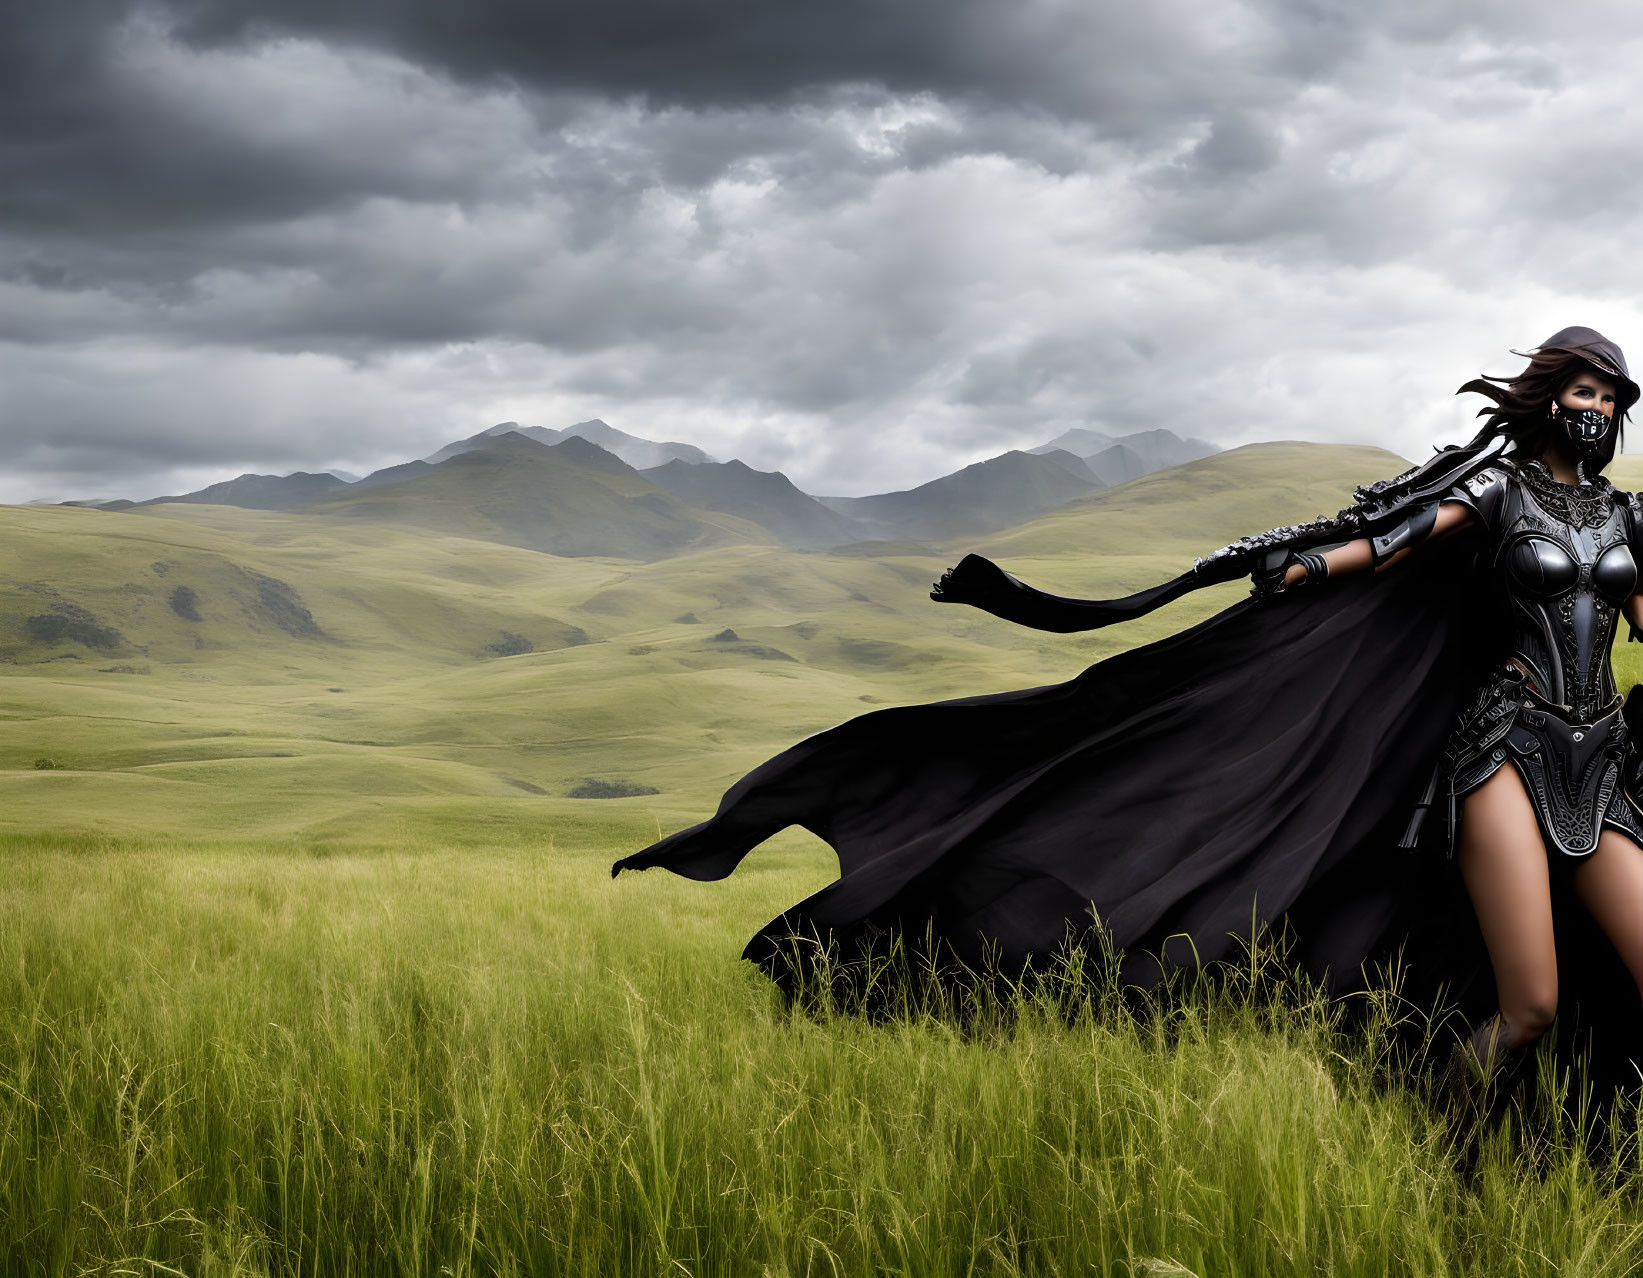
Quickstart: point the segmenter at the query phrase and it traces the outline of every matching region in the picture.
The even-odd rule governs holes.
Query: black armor
[[[1573,858],[1592,854],[1603,826],[1616,828],[1643,844],[1643,811],[1626,789],[1630,743],[1609,661],[1620,606],[1637,590],[1643,554],[1643,513],[1634,494],[1619,492],[1602,479],[1570,485],[1557,482],[1543,463],[1500,460],[1459,482],[1446,499],[1468,505],[1484,532],[1480,564],[1490,575],[1506,628],[1509,659],[1484,685],[1456,724],[1445,751],[1442,772],[1447,778],[1449,829],[1452,840],[1462,800],[1509,760],[1519,769],[1549,848]]]
[[[1430,534],[1435,523],[1438,506],[1434,503],[1419,508],[1411,515],[1393,524],[1383,532],[1370,538],[1371,551],[1373,563],[1378,567],[1406,547],[1413,545]]]

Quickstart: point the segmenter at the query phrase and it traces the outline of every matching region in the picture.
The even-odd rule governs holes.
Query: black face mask
[[[1576,458],[1582,461],[1606,464],[1612,459],[1615,442],[1616,425],[1613,419],[1594,409],[1571,410],[1560,404],[1553,403],[1551,417]]]

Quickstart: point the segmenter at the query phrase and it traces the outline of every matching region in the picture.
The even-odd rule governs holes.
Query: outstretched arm
[[[1369,538],[1360,538],[1324,552],[1320,556],[1327,566],[1327,576],[1332,577],[1372,569],[1379,571],[1398,562],[1414,551],[1416,545],[1459,531],[1473,522],[1473,512],[1459,501],[1447,501],[1440,504],[1429,529],[1423,532],[1412,530],[1408,535],[1398,536],[1399,530],[1374,542]],[[1288,565],[1283,581],[1285,589],[1307,581],[1308,569],[1304,562]]]

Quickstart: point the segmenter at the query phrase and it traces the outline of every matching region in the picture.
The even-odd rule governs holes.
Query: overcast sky
[[[1381,443],[1415,459],[1466,431],[1471,410],[1452,390],[1569,323],[1596,326],[1643,360],[1638,236],[1643,129],[1643,7],[1507,0],[599,0],[557,4],[494,0],[0,0],[0,501],[158,495],[250,471],[372,470],[508,419],[556,428],[587,417],[786,473],[809,492],[852,494],[903,487],[1078,425],[1118,433],[1161,426],[1226,445],[1274,437]]]

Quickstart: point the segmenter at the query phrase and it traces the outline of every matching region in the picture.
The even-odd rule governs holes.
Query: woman
[[[1468,384],[1497,400],[1486,427],[1514,440],[1505,457],[1456,486],[1451,497],[1414,515],[1398,529],[1325,552],[1287,555],[1280,589],[1370,568],[1388,568],[1424,541],[1478,529],[1479,559],[1493,578],[1509,653],[1482,687],[1451,735],[1437,776],[1446,781],[1449,838],[1484,938],[1498,989],[1498,1011],[1472,1034],[1466,1055],[1485,1076],[1497,1063],[1510,1078],[1554,1020],[1559,993],[1551,878],[1564,877],[1643,989],[1643,814],[1625,791],[1631,749],[1609,659],[1618,609],[1624,610],[1633,636],[1643,627],[1637,498],[1589,481],[1612,459],[1623,414],[1639,396],[1618,350],[1589,330],[1566,330],[1549,339],[1502,395],[1486,382]]]
[[[1620,783],[1632,759],[1606,659],[1618,604],[1642,625],[1643,510],[1600,477],[1638,390],[1617,347],[1590,329],[1568,328],[1545,342],[1519,377],[1466,384],[1494,401],[1476,438],[1394,479],[1357,490],[1357,504],[1334,517],[1244,538],[1162,585],[1118,601],[1073,600],[1037,591],[973,554],[943,576],[931,594],[1044,630],[1081,631],[1139,615],[1202,585],[1252,573],[1255,596],[1180,634],[1096,664],[1065,684],[871,713],[800,742],[733,785],[713,817],[617,862],[614,872],[660,865],[695,879],[721,879],[758,843],[791,823],[807,827],[838,850],[841,878],[759,930],[743,953],[790,990],[823,945],[849,960],[897,937],[923,958],[1015,973],[1063,947],[1097,942],[1123,952],[1122,977],[1147,985],[1173,966],[1224,958],[1258,926],[1284,920],[1302,965],[1342,991],[1361,978],[1365,959],[1405,946],[1420,984],[1480,1003],[1489,996],[1476,934],[1457,927],[1437,856],[1411,855],[1438,794],[1447,799],[1441,832],[1453,843],[1498,986],[1498,1009],[1465,1048],[1474,1073],[1520,1064],[1557,1007],[1558,942],[1596,993],[1581,1023],[1619,1026],[1599,1047],[1640,1058],[1636,988],[1616,986],[1614,957],[1555,919],[1569,879],[1639,985],[1643,978],[1643,825]]]

